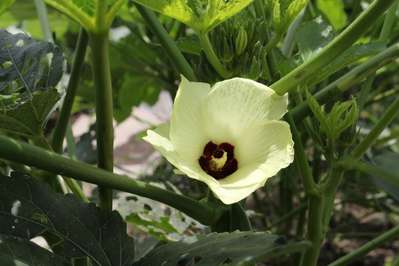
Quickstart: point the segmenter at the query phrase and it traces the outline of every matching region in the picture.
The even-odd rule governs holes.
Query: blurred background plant
[[[358,40],[310,77],[303,80],[290,93],[291,112],[301,136],[296,140],[301,142],[315,182],[323,183],[339,162],[367,135],[399,93],[399,66],[397,46],[399,39],[399,11],[397,0],[383,16],[379,16]],[[116,141],[115,171],[197,199],[205,198],[207,190],[204,185],[174,174],[172,166],[139,139],[145,130],[168,120],[171,110],[171,104],[180,80],[180,71],[162,43],[160,37],[137,9],[137,3],[126,1],[113,23],[110,33],[110,49]],[[251,5],[230,19],[209,29],[210,44],[228,76],[238,76],[257,80],[269,85],[274,83],[297,67],[311,60],[362,13],[373,2],[364,0],[255,0]],[[326,265],[357,248],[399,223],[399,140],[399,121],[397,117],[363,156],[368,167],[378,167],[381,171],[368,171],[361,167],[349,167],[344,173],[339,191],[332,207],[334,211],[321,252],[319,265]],[[297,240],[305,238],[308,205],[300,166],[297,162],[283,171],[245,201],[245,208],[255,230],[260,231],[267,230]],[[183,241],[192,242],[196,235],[211,230],[182,213],[157,202],[116,191],[114,197],[115,204],[130,228],[130,232],[144,243],[138,251],[140,258],[161,241]],[[90,66],[86,59],[81,72],[81,80],[73,107],[73,117],[64,152],[70,156],[92,164],[96,163],[96,152],[94,124],[95,91]],[[223,79],[205,50],[198,30],[166,16],[156,13],[157,19],[191,65],[198,80],[211,83]],[[33,0],[17,0],[1,15],[0,27],[14,33],[22,30],[38,40],[45,39]],[[67,61],[65,74],[58,91],[63,90],[71,70],[72,58],[79,32],[79,25],[49,7],[48,19],[54,41],[62,50]],[[385,243],[352,264],[338,265],[399,265],[399,241],[393,240]],[[22,104],[20,91],[2,90],[0,78],[0,103],[9,106]],[[296,265],[298,258],[285,256],[266,265]],[[49,118],[44,131],[48,137],[59,114],[56,110]],[[96,189],[86,183],[83,187],[86,196],[96,200]],[[10,170],[19,168],[0,160],[0,173],[6,174]]]

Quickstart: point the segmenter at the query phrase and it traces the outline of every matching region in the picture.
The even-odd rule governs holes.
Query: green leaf
[[[88,258],[93,265],[132,265],[134,258],[134,241],[126,233],[126,225],[118,213],[105,211],[92,204],[83,203],[74,196],[57,194],[41,183],[28,176],[13,172],[12,177],[0,176],[0,234],[12,237],[17,237],[27,240],[40,236],[50,239],[50,246],[54,253],[72,262],[78,259]]]
[[[360,59],[377,54],[385,49],[386,49],[386,45],[381,42],[373,42],[365,44],[358,44],[354,45],[345,51],[326,66],[319,70],[318,75],[312,77],[305,81],[308,86],[314,85],[326,79],[331,75],[348,66],[359,61]]]
[[[180,37],[176,42],[177,45],[182,52],[198,56],[200,56],[202,50],[198,39],[195,35],[190,35],[192,36],[188,36]]]
[[[16,93],[21,93],[30,94],[37,90],[45,90],[56,86],[61,78],[63,73],[63,68],[64,58],[61,49],[51,43],[36,41],[27,35],[22,33],[12,34],[4,30],[0,30],[0,93],[4,95]]]
[[[24,34],[12,34],[0,29],[0,130],[10,132],[28,137],[36,137],[42,135],[42,130],[50,113],[60,98],[58,91],[54,88],[58,83],[62,76],[63,72],[64,58],[60,49],[52,44],[45,42],[39,42],[32,39],[28,36]]]
[[[148,220],[138,214],[133,213],[126,217],[126,221],[133,224],[138,227],[152,235],[161,240],[166,240],[168,239],[164,236],[168,234],[178,233],[176,229],[171,224],[168,217],[161,217],[159,220],[161,221],[149,220]]]
[[[207,32],[224,21],[235,15],[248,6],[253,0],[179,0],[133,0],[136,2],[152,9],[162,14],[173,18],[193,28],[198,32]]]
[[[1,94],[0,97],[0,131],[2,130],[7,132],[32,138],[42,136],[42,131],[48,119],[49,114],[53,109],[55,105],[59,100],[60,96],[57,90],[53,89],[50,89],[46,91],[38,91],[34,92],[31,99],[27,99],[23,104],[19,102],[13,105],[9,105],[4,108],[1,108]]]
[[[309,0],[268,0],[268,4],[271,10],[272,18],[272,22],[275,30],[277,34],[281,35],[285,33],[290,25],[297,16],[306,5]]]
[[[309,0],[294,0],[288,5],[287,12],[285,18],[285,27],[288,28],[292,22],[300,12],[306,5],[308,1]]]
[[[145,77],[125,75],[124,79],[118,94],[118,110],[125,114],[117,117],[118,122],[120,122],[127,118],[131,113],[133,107],[141,104],[139,103],[145,102],[152,105],[157,101],[159,94],[161,90],[161,85],[154,79],[150,77]]]
[[[63,258],[54,254],[30,241],[26,239],[15,237],[0,235],[0,265],[6,266],[19,265],[23,265],[58,266],[66,265],[68,263]]]
[[[213,265],[247,265],[250,263],[260,262],[271,258],[302,251],[309,247],[309,242],[288,243],[284,238],[267,233],[257,232],[237,232],[232,233],[210,234],[191,244],[180,242],[169,243],[154,249],[142,259],[135,263],[134,266],[145,265],[161,265],[165,266],[188,265],[204,266]]]
[[[15,1],[16,0],[2,0],[0,3],[0,15],[6,11]]]
[[[25,1],[21,0],[15,2],[7,11],[1,15],[0,23],[0,27],[5,29],[14,26],[23,25],[23,30],[31,36],[36,39],[44,39],[43,33],[41,29],[40,22],[39,18],[38,18],[34,1]],[[64,36],[64,33],[67,31],[70,24],[64,16],[60,16],[60,13],[52,9],[48,9],[48,16],[49,22],[51,26],[52,31],[57,33],[57,36]]]
[[[391,179],[385,178],[383,176],[373,175],[371,177],[373,182],[379,187],[385,191],[399,202],[399,177],[397,173],[399,173],[399,154],[392,152],[384,152],[374,158],[376,164],[379,168],[383,169],[389,173],[391,173]]]
[[[330,126],[327,121],[327,116],[324,110],[324,109],[311,94],[307,91],[306,92],[306,97],[309,107],[316,118],[319,121],[320,125],[320,130],[329,133],[327,132],[331,132],[330,127]]]
[[[62,13],[68,16],[72,19],[79,23],[82,27],[86,28],[89,32],[94,32],[98,30],[106,30],[110,27],[114,17],[115,17],[116,13],[122,6],[126,1],[124,0],[45,0],[45,2]],[[105,16],[99,18],[105,22],[106,29],[100,29],[98,24],[96,10],[97,12],[97,6],[99,1],[106,1],[107,8],[107,12]]]
[[[347,129],[356,123],[359,115],[359,111],[356,100],[352,99],[351,101],[341,102],[336,102],[328,114],[324,109],[323,106],[320,106],[316,99],[307,91],[307,100],[309,107],[316,118],[320,124],[320,129],[329,139],[334,140],[338,139],[341,134]]]
[[[348,19],[344,9],[344,4],[342,0],[317,0],[316,3],[318,8],[327,18],[335,30],[339,30],[346,26],[348,22]]]
[[[298,45],[299,51],[303,61],[307,61],[321,51],[321,49],[331,41],[333,37],[333,30],[329,25],[319,18],[302,24],[298,29],[295,36]]]
[[[327,124],[331,125],[330,130],[327,134],[334,140],[338,138],[343,132],[357,122],[359,111],[357,104],[355,99],[350,100],[352,101],[340,102],[335,103],[329,114],[327,116]]]

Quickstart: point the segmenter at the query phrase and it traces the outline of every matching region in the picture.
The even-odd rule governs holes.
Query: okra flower
[[[174,102],[171,122],[158,127],[154,130],[148,130],[145,140],[150,143],[171,163],[179,170],[189,177],[206,183],[215,195],[225,204],[230,204],[240,201],[265,184],[268,178],[277,174],[279,170],[288,166],[293,160],[293,143],[289,125],[283,121],[279,121],[287,111],[287,96],[279,96],[271,89],[264,85],[251,80],[240,78],[235,78],[216,83],[213,87],[206,83],[190,82],[183,77]]]

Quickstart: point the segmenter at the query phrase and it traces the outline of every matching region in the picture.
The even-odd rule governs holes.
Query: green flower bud
[[[242,54],[245,50],[247,46],[248,42],[248,36],[246,30],[241,26],[237,37],[235,40],[235,51],[238,56]]]

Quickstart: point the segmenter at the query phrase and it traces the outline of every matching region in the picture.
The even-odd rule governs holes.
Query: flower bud
[[[238,56],[242,54],[245,50],[247,46],[248,42],[248,36],[246,30],[241,26],[239,30],[238,35],[235,41],[235,51]]]

